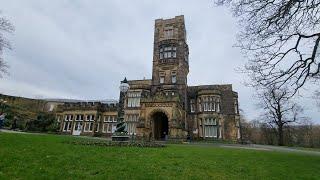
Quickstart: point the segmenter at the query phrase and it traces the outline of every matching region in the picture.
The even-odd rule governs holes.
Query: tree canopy
[[[284,87],[279,89],[275,87],[274,88],[270,88],[260,93],[258,97],[261,103],[260,104],[261,108],[264,110],[264,114],[262,115],[262,119],[266,123],[272,127],[277,130],[278,140],[278,145],[283,145],[283,129],[284,127],[293,123],[298,123],[308,119],[299,115],[301,115],[303,111],[301,106],[291,100],[290,94],[288,89]]]
[[[14,31],[14,27],[12,23],[7,19],[5,17],[1,16],[1,10],[0,12],[0,77],[1,77],[3,73],[7,73],[7,70],[8,66],[6,62],[4,60],[2,56],[4,48],[5,49],[11,49],[11,44],[7,38],[5,38],[5,34],[10,33],[11,33]]]
[[[320,39],[320,0],[266,0],[262,1],[252,0],[216,0],[217,5],[227,5],[232,11],[234,16],[238,18],[239,25],[240,30],[238,34],[238,41],[237,46],[241,48],[248,60],[245,66],[245,71],[248,72],[254,85],[273,86],[281,87],[282,86],[288,86],[292,87],[294,94],[298,91],[300,87],[304,86],[306,82],[320,79],[320,49],[319,45]]]

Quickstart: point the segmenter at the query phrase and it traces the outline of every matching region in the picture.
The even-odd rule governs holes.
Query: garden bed
[[[161,148],[166,147],[166,145],[161,143],[156,142],[138,141],[120,141],[94,140],[89,140],[85,139],[87,140],[77,140],[65,142],[67,143],[77,145],[96,146],[108,146],[127,147],[140,147],[157,148]]]

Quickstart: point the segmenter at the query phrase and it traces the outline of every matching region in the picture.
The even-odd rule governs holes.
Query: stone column
[[[203,118],[201,118],[202,130],[202,134],[204,140],[205,138],[205,127]]]
[[[72,114],[73,118],[72,116],[71,128],[71,132],[70,130],[72,136],[74,128],[75,122],[75,117],[76,119],[75,114]]]

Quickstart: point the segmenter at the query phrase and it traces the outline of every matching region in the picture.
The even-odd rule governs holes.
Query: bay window
[[[199,98],[199,108],[201,108],[202,107],[204,112],[220,112],[220,99],[214,96],[205,96],[201,98]]]
[[[216,111],[219,112],[220,112],[220,99],[217,99]]]
[[[204,136],[207,137],[217,137],[218,131],[217,123],[216,119],[212,118],[205,118],[204,121],[203,126],[204,126],[203,130],[204,128]]]
[[[176,46],[172,45],[161,45],[159,51],[160,51],[159,55],[160,57],[158,58],[163,59],[172,58],[176,58],[177,54],[176,50],[177,52],[177,50]]]
[[[128,98],[127,107],[140,107],[140,101],[141,95],[141,91],[130,91],[132,92],[128,92]]]
[[[126,126],[128,134],[132,135],[133,133],[135,136],[136,132],[136,127],[139,120],[139,114],[129,114],[127,115],[126,116],[126,122],[127,126]]]

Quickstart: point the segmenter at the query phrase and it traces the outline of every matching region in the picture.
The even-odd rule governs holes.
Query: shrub
[[[57,131],[59,127],[57,123],[55,122],[55,118],[54,114],[50,113],[39,112],[37,116],[37,119],[28,121],[26,124],[26,130],[31,131],[37,131],[44,132],[51,131],[55,132]]]
[[[96,146],[109,146],[126,147],[141,147],[156,148],[160,148],[167,147],[163,144],[154,142],[136,141],[138,142],[118,142],[112,141],[94,140],[78,140],[74,141],[66,142],[66,143],[78,145]]]

